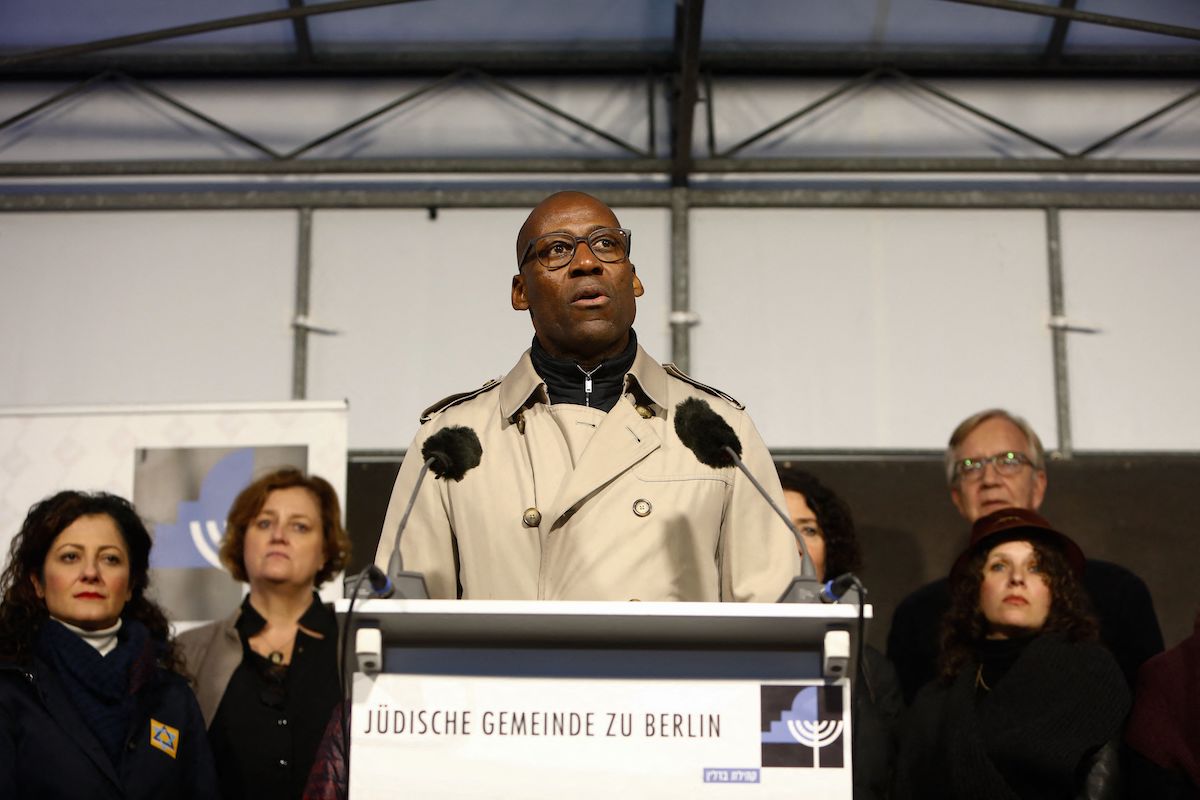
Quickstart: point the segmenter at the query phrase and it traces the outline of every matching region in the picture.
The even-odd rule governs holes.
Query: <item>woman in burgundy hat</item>
[[[896,798],[1102,798],[1116,795],[1116,744],[1130,703],[1127,686],[1113,657],[1098,643],[1097,626],[1080,583],[1084,562],[1080,548],[1036,513],[1022,509],[1004,509],[980,518],[972,528],[971,541],[951,570],[952,604],[944,619],[938,678],[918,695],[906,723],[897,770]]]

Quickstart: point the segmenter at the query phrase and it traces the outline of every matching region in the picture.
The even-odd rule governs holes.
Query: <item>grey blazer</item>
[[[241,611],[240,605],[228,617],[188,631],[177,637],[187,672],[193,677],[192,685],[202,712],[206,728],[211,725],[231,677],[243,659],[243,648],[236,627]]]

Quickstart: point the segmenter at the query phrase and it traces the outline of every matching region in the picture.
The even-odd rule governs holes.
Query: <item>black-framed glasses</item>
[[[549,270],[559,269],[571,263],[575,255],[578,243],[586,242],[592,253],[598,260],[609,263],[619,261],[628,257],[630,251],[631,231],[621,228],[602,228],[594,231],[585,237],[578,237],[566,232],[557,232],[546,234],[530,242],[518,265],[523,265],[531,254],[535,256],[539,264]]]
[[[1033,466],[1032,460],[1022,453],[1013,451],[1006,451],[986,457],[963,459],[955,463],[955,474],[958,479],[968,482],[973,482],[981,479],[987,465],[991,463],[999,474],[1009,476],[1016,474],[1026,466]]]

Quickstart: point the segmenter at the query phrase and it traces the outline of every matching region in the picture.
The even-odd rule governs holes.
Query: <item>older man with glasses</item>
[[[734,429],[742,444],[744,461],[781,506],[784,501],[771,457],[742,406],[730,397],[652,359],[638,344],[632,326],[644,287],[630,259],[631,234],[604,203],[585,193],[560,191],[533,209],[516,238],[517,271],[511,286],[511,307],[529,313],[534,331],[533,343],[507,375],[474,391],[445,399],[427,410],[408,454],[420,454],[430,435],[455,426],[475,430],[482,446],[481,462],[458,481],[426,480],[418,491],[400,545],[405,570],[423,572],[432,598],[687,601],[776,601],[799,568],[793,536],[737,469],[707,467],[680,441],[673,422],[677,404],[688,398],[701,398]],[[380,567],[388,563],[399,525],[422,467],[422,458],[406,457],[395,484],[377,554]]]
[[[945,455],[946,476],[952,502],[969,524],[998,509],[1013,507],[1038,511],[1047,489],[1044,448],[1038,436],[1024,419],[1001,409],[988,409],[968,417],[953,431]],[[1088,558],[1083,581],[1101,625],[1102,639],[1110,648],[1132,687],[1139,665],[1163,648],[1163,639],[1148,590],[1143,581],[1123,566]],[[947,579],[940,579],[908,595],[895,610],[888,638],[888,654],[897,669],[906,700],[911,703],[919,689],[935,676],[941,617],[950,605]]]

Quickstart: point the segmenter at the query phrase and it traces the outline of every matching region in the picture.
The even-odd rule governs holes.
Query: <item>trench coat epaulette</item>
[[[721,398],[731,404],[739,411],[744,410],[745,406],[733,397],[718,389],[700,382],[685,373],[672,363],[665,363],[661,366],[669,374],[707,393]]]
[[[424,410],[420,417],[420,423],[424,424],[431,420],[433,415],[480,395],[500,385],[501,379],[495,378],[487,381],[480,388],[470,391],[451,395],[435,403]]]

